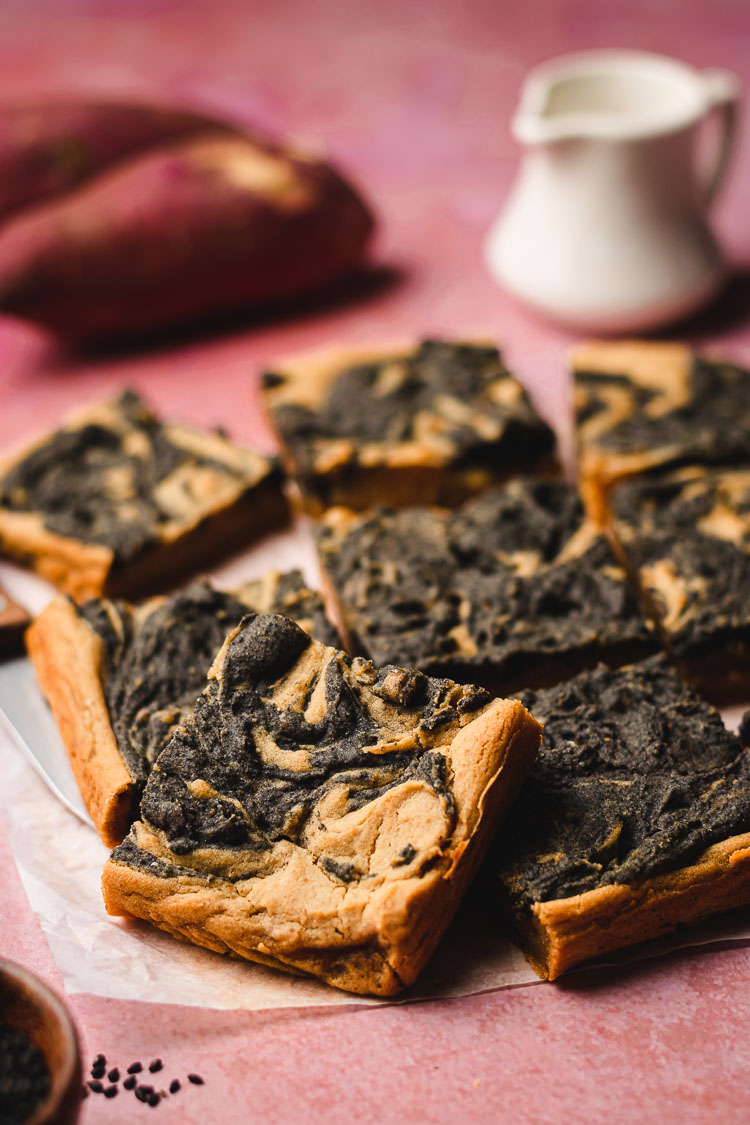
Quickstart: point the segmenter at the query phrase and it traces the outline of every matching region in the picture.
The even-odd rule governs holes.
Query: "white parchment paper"
[[[69,993],[88,993],[128,999],[223,1008],[259,1009],[294,1006],[360,1004],[364,1001],[323,984],[226,957],[182,943],[144,923],[110,918],[105,912],[100,887],[101,870],[109,853],[96,834],[59,803],[4,732],[0,732],[0,752],[3,762],[2,808],[13,853],[29,901],[40,921]],[[420,988],[419,996],[460,995],[537,980],[518,950],[470,911],[461,916],[434,959]]]
[[[339,1006],[384,1003],[343,993],[311,979],[301,978],[183,944],[143,922],[110,918],[105,912],[100,887],[100,875],[108,853],[93,829],[82,823],[57,800],[0,725],[0,758],[4,764],[0,806],[16,864],[30,903],[38,917],[69,994],[84,993],[134,1000],[226,1009],[265,1009],[281,1007]],[[488,897],[471,891],[416,987],[408,991],[405,1000],[462,996],[509,987],[542,984],[507,936],[501,920]],[[316,559],[304,527],[274,538],[216,574],[218,583],[227,587],[262,573],[270,567],[285,569],[300,565],[311,584],[317,584]],[[659,955],[679,947],[750,940],[750,909],[683,932],[678,936],[624,951],[608,961],[615,963]],[[48,601],[52,590],[45,584],[5,564],[0,564],[0,582],[35,613]],[[735,724],[741,712],[739,708],[728,718]]]
[[[108,852],[93,829],[82,823],[53,796],[0,724],[0,754],[4,767],[0,804],[17,867],[32,908],[38,916],[69,993],[87,993],[119,998],[220,1008],[261,1009],[292,1006],[374,1004],[381,1002],[348,995],[314,980],[289,976],[279,971],[222,956],[179,942],[142,921],[113,919],[105,913],[100,886],[101,871]],[[539,982],[516,947],[498,935],[499,920],[487,922],[483,905],[462,911],[410,998],[469,994],[500,987]],[[306,524],[299,522],[293,531],[271,537],[211,576],[221,586],[230,587],[274,569],[301,568],[311,586],[319,585],[317,561]],[[47,584],[7,564],[0,564],[0,582],[34,613],[39,612],[55,593]],[[40,693],[39,707],[47,707]]]

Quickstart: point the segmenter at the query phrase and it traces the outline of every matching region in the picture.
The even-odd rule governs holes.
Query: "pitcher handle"
[[[718,133],[715,152],[707,167],[699,171],[701,191],[704,204],[707,208],[712,203],[724,180],[734,143],[741,89],[738,78],[730,71],[718,69],[704,70],[702,76],[706,89],[706,99],[708,112],[717,117]]]

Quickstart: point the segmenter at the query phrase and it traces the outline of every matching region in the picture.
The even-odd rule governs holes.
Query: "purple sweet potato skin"
[[[206,137],[150,152],[122,164],[51,204],[29,210],[0,231],[0,308],[35,321],[72,338],[93,339],[147,332],[227,309],[252,306],[295,296],[329,283],[355,265],[360,259],[374,223],[365,202],[340,174],[324,161],[307,159],[245,137]]]
[[[208,130],[237,131],[230,125],[202,114],[157,105],[58,100],[53,102],[25,103],[0,107],[0,223],[21,209],[69,190],[120,160],[158,145],[193,136]]]

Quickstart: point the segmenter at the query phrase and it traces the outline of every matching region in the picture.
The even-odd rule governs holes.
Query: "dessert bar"
[[[617,671],[599,667],[557,687],[522,694],[523,701],[544,726],[543,748],[494,846],[493,860],[500,873],[503,895],[524,952],[540,975],[552,979],[579,962],[629,944],[659,937],[679,926],[750,901],[750,757],[737,737],[726,730],[717,711],[698,698],[662,655]]]
[[[640,658],[656,648],[653,631],[646,621],[604,534],[586,517],[576,489],[568,483],[537,478],[519,478],[471,500],[453,512],[423,507],[399,510],[379,509],[362,515],[338,508],[326,514],[316,534],[322,563],[354,650],[382,664],[391,662],[467,682],[478,682],[495,693],[506,694],[520,687],[557,682],[600,660],[616,665]]]
[[[282,492],[279,466],[256,451],[236,445],[219,433],[159,421],[136,394],[127,390],[116,399],[80,410],[61,429],[0,464],[0,552],[27,564],[77,600],[99,595],[126,596],[175,585],[180,577],[213,563],[266,531],[286,523],[289,508]]]
[[[145,786],[140,818],[106,865],[102,882],[108,912],[135,915],[198,945],[322,979],[348,991],[390,995],[412,983],[434,949],[493,834],[537,752],[541,729],[517,700],[490,700],[485,691],[393,667],[381,669],[315,641],[296,624],[280,616],[248,615],[227,638],[193,712],[164,748]]]
[[[535,470],[556,471],[554,431],[539,417],[522,385],[508,371],[496,347],[491,344],[425,340],[415,346],[328,350],[282,362],[264,377],[264,398],[284,450],[288,471],[298,482],[306,508],[317,513],[335,504],[361,509],[380,504],[399,506],[418,503],[451,505],[513,474]]]
[[[583,344],[573,354],[577,435],[582,486],[597,518],[603,515],[610,485],[624,477],[691,464],[750,464],[750,373],[740,367],[694,354],[685,344],[671,342],[615,341]]]
[[[110,847],[122,840],[131,825],[143,787],[156,759],[178,725],[185,721],[205,683],[206,675],[229,630],[235,627],[249,610],[286,613],[327,643],[338,643],[336,633],[324,614],[321,597],[305,586],[300,571],[271,575],[230,592],[218,591],[203,581],[169,598],[156,597],[138,605],[106,599],[93,599],[80,606],[61,596],[36,617],[26,640],[42,688],[58,723],[81,793],[100,835]]]
[[[613,527],[619,552],[639,582],[645,604],[650,608],[666,643],[685,675],[715,702],[740,702],[750,697],[750,466],[742,469],[685,468],[656,478],[627,481],[614,490],[611,499]]]

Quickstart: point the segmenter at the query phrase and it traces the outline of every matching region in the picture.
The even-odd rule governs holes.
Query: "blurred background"
[[[557,54],[598,47],[632,47],[662,52],[701,67],[729,67],[747,84],[750,79],[750,9],[745,0],[632,0],[612,6],[595,0],[539,0],[518,4],[472,0],[289,0],[273,4],[235,0],[3,0],[0,4],[0,97],[8,102],[76,93],[109,98],[157,100],[220,114],[237,122],[320,146],[360,187],[379,216],[369,275],[333,298],[308,301],[290,315],[236,317],[219,328],[180,332],[144,345],[84,353],[17,319],[0,317],[0,449],[54,420],[74,404],[127,382],[145,392],[156,406],[191,421],[224,423],[236,437],[268,445],[270,439],[254,407],[252,376],[275,356],[333,340],[396,339],[422,333],[494,335],[553,421],[568,411],[564,358],[571,336],[533,320],[491,281],[482,259],[482,244],[518,168],[520,154],[508,128],[527,69]],[[750,147],[742,127],[729,178],[715,210],[715,225],[739,273],[721,303],[682,330],[699,341],[721,339],[740,360],[750,348],[745,316],[750,300],[750,231],[746,202],[750,185]]]

